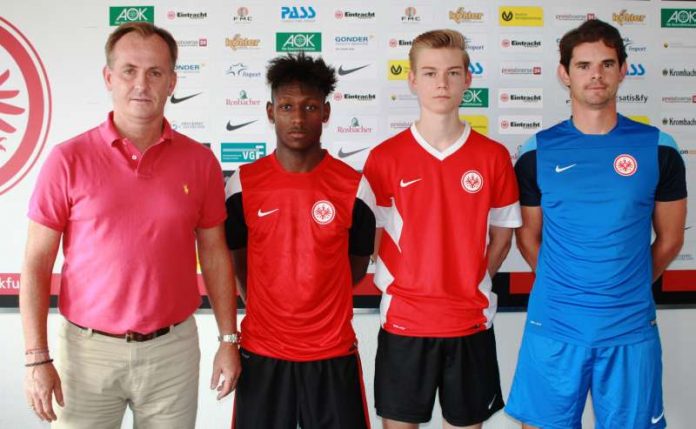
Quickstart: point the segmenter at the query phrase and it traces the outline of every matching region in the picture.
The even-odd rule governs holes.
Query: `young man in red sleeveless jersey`
[[[241,356],[243,373],[238,384],[233,428],[296,428],[298,424],[304,428],[369,428],[355,334],[352,327],[352,286],[364,276],[373,249],[375,220],[365,203],[356,197],[360,175],[349,166],[329,155],[321,146],[321,134],[330,114],[330,106],[326,99],[336,85],[335,71],[321,60],[300,54],[279,57],[272,60],[266,76],[272,92],[272,100],[267,105],[268,119],[275,124],[277,147],[273,154],[240,168],[227,184],[227,239],[237,267],[238,285],[248,310],[242,324]]]

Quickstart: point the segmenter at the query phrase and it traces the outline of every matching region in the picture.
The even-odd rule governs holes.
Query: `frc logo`
[[[661,9],[661,27],[666,28],[696,28],[696,9]]]
[[[501,6],[499,9],[499,25],[506,27],[538,27],[543,26],[543,8],[535,6],[521,6],[517,7],[509,6]]]
[[[476,170],[469,170],[462,175],[461,180],[461,184],[464,190],[469,193],[475,193],[479,192],[482,188],[484,183],[482,175]]]
[[[125,23],[142,22],[154,23],[154,6],[113,6],[109,8],[110,24],[112,26],[117,26]]]
[[[317,223],[321,225],[325,225],[330,223],[334,220],[335,216],[335,208],[333,204],[329,201],[325,200],[320,200],[313,205],[311,213],[313,218]]]
[[[232,19],[233,23],[251,23],[253,20],[253,16],[251,16],[248,8],[243,6],[237,9],[236,14]]]
[[[262,142],[244,143],[239,143],[223,142],[221,145],[221,162],[248,163],[258,160],[266,155],[266,143]]]
[[[622,176],[632,176],[637,171],[638,165],[636,159],[632,156],[628,154],[621,154],[615,158],[613,165],[616,173]]]
[[[415,7],[409,7],[405,8],[404,13],[401,17],[401,22],[408,23],[417,23],[421,21],[421,17],[419,16]]]
[[[322,48],[321,32],[312,32],[310,33],[276,33],[276,52],[297,52],[301,51],[310,52],[321,52]]]
[[[0,195],[6,192],[19,182],[33,166],[45,144],[50,125],[51,115],[51,98],[49,82],[40,58],[29,40],[15,27],[0,16],[0,51],[6,52],[0,65]]]
[[[469,88],[464,92],[462,100],[459,107],[466,108],[487,108],[489,105],[489,88]]]
[[[316,10],[311,6],[302,6],[298,7],[292,6],[293,7],[282,6],[281,9],[281,19],[285,21],[305,21],[312,20],[317,17]]]
[[[388,80],[407,80],[408,74],[410,70],[409,60],[390,60],[388,63]]]

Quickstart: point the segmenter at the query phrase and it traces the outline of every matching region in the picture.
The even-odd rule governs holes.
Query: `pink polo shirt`
[[[63,233],[64,262],[62,269],[59,310],[67,319],[79,325],[113,333],[123,333],[129,330],[146,333],[184,320],[198,308],[201,300],[197,285],[195,229],[218,226],[226,218],[223,177],[219,164],[210,150],[189,138],[172,130],[166,119],[161,139],[141,154],[135,146],[118,135],[110,115],[106,122],[54,148],[42,168],[29,206],[29,219]]]

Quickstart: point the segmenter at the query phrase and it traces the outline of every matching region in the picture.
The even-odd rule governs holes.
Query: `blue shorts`
[[[524,423],[546,429],[580,429],[582,415],[588,392],[591,394],[597,429],[625,428],[640,429],[660,429],[666,426],[662,396],[662,375],[661,346],[656,329],[654,337],[640,343],[607,347],[587,347],[571,344],[528,332],[524,334],[515,375],[505,411],[514,418]]]

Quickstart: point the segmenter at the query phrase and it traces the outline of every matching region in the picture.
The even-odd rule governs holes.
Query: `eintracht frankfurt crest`
[[[6,192],[20,181],[35,163],[46,141],[51,119],[51,98],[48,80],[41,60],[30,42],[8,21],[0,16],[0,195]]]
[[[335,208],[332,203],[326,200],[320,200],[315,203],[312,208],[312,217],[318,224],[323,225],[328,224],[334,220],[335,216]]]
[[[614,163],[614,169],[619,175],[624,176],[630,176],[634,174],[637,170],[638,165],[636,160],[633,156],[626,154],[621,154],[615,158]]]
[[[474,170],[469,170],[463,174],[461,180],[461,184],[464,190],[470,193],[476,193],[480,191],[483,186],[483,177],[478,171]]]

